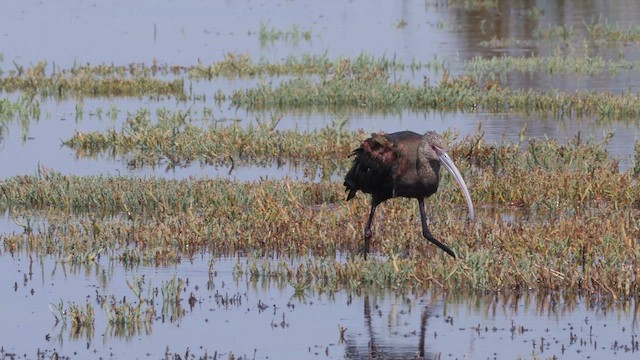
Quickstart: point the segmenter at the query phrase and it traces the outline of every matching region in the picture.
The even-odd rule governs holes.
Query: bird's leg
[[[372,203],[372,205],[368,219],[368,220],[365,227],[364,236],[364,250],[363,250],[365,261],[366,259],[370,249],[370,241],[372,236],[371,225],[373,221],[375,210],[377,206],[377,204],[376,203]]]
[[[452,250],[444,244],[439,241],[433,237],[428,228],[427,219],[424,207],[424,198],[418,198],[420,214],[422,227],[423,236],[428,240],[434,244],[454,258],[456,257]]]

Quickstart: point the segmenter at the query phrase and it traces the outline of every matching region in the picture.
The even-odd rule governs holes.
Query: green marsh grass
[[[0,142],[2,141],[11,123],[18,121],[21,125],[23,141],[26,141],[27,134],[29,133],[30,122],[33,120],[38,120],[41,114],[40,105],[38,101],[22,95],[17,101],[12,101],[8,99],[0,99]]]
[[[49,307],[55,319],[55,325],[61,324],[60,336],[62,336],[62,332],[67,328],[67,319],[70,319],[71,325],[69,329],[69,336],[74,339],[82,338],[86,337],[90,341],[93,337],[95,322],[95,310],[92,304],[88,302],[83,307],[74,303],[69,303],[66,307],[62,298],[58,304],[50,303]]]
[[[298,24],[294,24],[290,30],[283,31],[279,30],[274,27],[268,27],[266,23],[261,23],[258,35],[261,47],[273,44],[279,41],[283,41],[297,46],[301,40],[308,42],[310,42],[312,38],[312,32],[309,30],[302,30]]]
[[[185,314],[185,310],[182,305],[182,298],[181,298],[184,286],[184,279],[173,277],[172,279],[161,284],[162,304],[161,315],[173,321],[174,320],[180,318]]]
[[[94,327],[95,317],[95,311],[92,304],[87,302],[84,307],[70,302],[69,306],[68,313],[71,320],[71,325],[75,333],[80,333],[80,329],[84,329],[88,332],[92,332]],[[92,339],[90,335],[87,335],[88,339]]]
[[[450,78],[446,71],[440,83],[433,85],[414,86],[407,82],[389,82],[387,72],[367,72],[359,74],[346,74],[342,76],[326,77],[317,82],[303,77],[285,81],[277,85],[261,84],[254,88],[235,91],[230,98],[233,105],[251,109],[267,109],[315,107],[322,108],[350,107],[372,109],[423,109],[475,111],[479,109],[491,112],[503,112],[507,111],[529,113],[535,112],[551,114],[557,117],[574,116],[580,117],[593,116],[611,119],[627,119],[640,116],[640,94],[628,92],[622,93],[587,91],[577,91],[572,93],[556,90],[513,89],[495,84],[488,86],[482,86],[469,76]]]
[[[621,48],[640,43],[640,26],[634,25],[624,28],[616,23],[603,19],[596,19],[592,21],[569,25],[548,25],[544,27],[539,27],[533,31],[533,39],[507,38],[499,38],[495,37],[490,40],[480,42],[479,46],[493,48],[528,47],[553,46],[556,48],[584,49],[587,54],[599,53],[600,48]],[[539,10],[534,9],[527,10],[526,16],[539,17]]]
[[[68,313],[65,308],[64,305],[64,300],[60,299],[60,302],[56,304],[52,303],[49,304],[49,308],[53,315],[57,325],[60,321],[64,324],[66,324]]]
[[[640,173],[640,142],[636,140],[634,150],[635,154],[633,170],[632,171],[634,177],[637,177]]]
[[[631,42],[640,43],[640,26],[636,25],[627,27],[626,29],[621,28],[617,23],[613,23],[605,19],[606,20],[599,20],[588,23],[588,22],[582,23],[590,39],[597,43],[612,42],[626,43]]]
[[[111,297],[104,303],[103,308],[107,315],[109,330],[109,334],[116,337],[131,338],[141,333],[144,328],[149,334],[152,322],[152,313],[145,313],[140,305],[136,305],[128,302],[124,299],[119,301],[114,297]]]
[[[535,29],[533,35],[536,40],[541,41],[560,41],[571,45],[572,46],[578,44],[584,40],[592,47],[608,47],[627,46],[631,43],[640,44],[640,26],[634,25],[623,28],[618,24],[605,19],[600,18],[589,22],[586,21],[580,24],[564,25],[549,25],[544,28],[539,28]]]
[[[400,19],[396,21],[395,26],[397,29],[401,29],[405,28],[408,24],[406,20],[402,19]]]
[[[116,295],[102,295],[96,292],[96,303],[104,311],[106,315],[109,334],[116,337],[130,338],[139,334],[144,330],[147,334],[151,333],[152,326],[156,311],[154,305],[154,292],[149,281],[146,297],[144,294],[144,288],[146,281],[144,277],[134,277],[132,281],[126,280],[127,285],[131,290],[135,296],[135,301],[129,301],[125,295],[121,300],[117,299]]]
[[[475,10],[496,9],[499,7],[499,0],[448,0],[447,5],[453,8],[457,8],[467,10]]]
[[[464,70],[476,79],[502,77],[506,76],[507,73],[515,71],[532,74],[538,73],[553,74],[571,73],[576,74],[594,75],[603,73],[616,74],[623,71],[632,71],[640,67],[640,61],[630,61],[622,59],[617,60],[605,60],[602,56],[598,55],[591,56],[585,55],[577,55],[569,56],[557,52],[548,57],[528,56],[515,57],[511,56],[496,56],[489,58],[476,57],[464,63]]]
[[[544,14],[544,10],[535,6],[530,8],[525,9],[524,14],[526,18],[534,20],[538,19]]]
[[[394,199],[383,204],[374,227],[374,250],[385,258],[366,261],[356,255],[362,244],[363,228],[368,211],[368,198],[359,194],[354,201],[346,202],[342,183],[333,181],[307,182],[284,179],[246,182],[220,179],[196,179],[180,180],[66,176],[44,170],[37,176],[13,177],[0,182],[0,207],[18,214],[33,211],[45,212],[46,226],[34,220],[32,233],[2,235],[4,251],[20,252],[24,251],[78,261],[105,248],[98,256],[130,266],[175,264],[183,259],[208,253],[220,255],[248,254],[260,260],[264,256],[287,256],[304,260],[272,266],[250,262],[233,271],[259,279],[284,279],[302,292],[389,287],[401,290],[431,286],[475,290],[535,289],[604,292],[616,297],[633,296],[639,289],[640,226],[636,220],[640,215],[640,188],[631,171],[620,172],[617,160],[610,157],[604,147],[609,136],[599,141],[577,137],[565,143],[527,139],[514,143],[485,143],[481,133],[457,141],[449,150],[469,185],[476,207],[518,208],[527,209],[529,220],[507,221],[497,212],[479,210],[479,221],[467,224],[463,198],[448,176],[443,176],[439,192],[427,201],[434,235],[453,248],[460,260],[453,260],[422,239],[415,200]]]
[[[170,95],[178,97],[184,97],[184,79],[178,79],[167,81],[159,80],[149,76],[114,76],[113,73],[106,75],[100,75],[100,67],[79,67],[66,71],[54,71],[50,74],[46,73],[47,62],[41,62],[29,68],[18,67],[17,71],[11,71],[0,78],[0,89],[5,92],[15,92],[19,91],[28,94],[57,98],[80,97],[119,96]]]
[[[396,57],[376,56],[364,52],[352,58],[338,57],[331,59],[327,54],[317,55],[303,54],[299,56],[290,55],[281,62],[270,62],[263,59],[256,60],[245,54],[231,52],[224,55],[223,59],[209,64],[201,62],[194,65],[173,65],[153,63],[133,63],[125,65],[105,64],[89,65],[75,65],[68,69],[55,68],[47,73],[47,62],[41,62],[29,68],[20,66],[0,77],[0,88],[7,92],[21,91],[52,96],[61,96],[65,94],[94,97],[99,96],[114,96],[169,95],[183,96],[184,76],[192,80],[210,80],[220,77],[232,78],[246,77],[297,75],[321,75],[371,71],[391,73],[404,70],[417,71],[423,69],[445,70],[448,66],[447,62],[436,57],[429,61],[423,61],[416,59],[406,63]]]
[[[217,77],[252,77],[265,75],[270,76],[297,75],[321,75],[334,74],[338,76],[351,73],[376,72],[385,72],[389,73],[406,70],[417,71],[423,69],[433,69],[438,72],[447,69],[448,65],[445,61],[437,58],[425,62],[414,59],[408,64],[395,57],[381,56],[377,57],[367,53],[362,53],[352,59],[341,57],[330,59],[327,54],[319,55],[312,55],[304,54],[299,57],[289,56],[283,62],[273,63],[263,60],[255,61],[247,54],[227,53],[223,60],[208,65],[200,63],[186,68],[190,79],[196,80],[205,79],[210,80]]]
[[[551,112],[562,116],[568,112],[578,114],[614,117],[634,117],[638,115],[637,95],[629,93],[615,94],[584,91],[573,93],[554,91],[517,90],[495,86],[486,87],[477,84],[469,76],[451,77],[447,71],[448,64],[438,59],[429,62],[413,61],[407,64],[393,57],[374,57],[364,53],[352,59],[344,58],[329,59],[326,55],[291,57],[280,63],[255,62],[249,56],[229,53],[221,62],[177,67],[137,64],[126,66],[103,65],[91,66],[77,66],[67,70],[56,69],[47,75],[45,62],[26,69],[21,67],[0,78],[0,88],[8,92],[14,91],[60,97],[72,95],[79,97],[112,96],[172,95],[182,99],[186,97],[182,75],[186,72],[191,80],[208,79],[219,77],[296,75],[295,78],[276,83],[262,82],[255,87],[226,94],[218,90],[214,96],[217,102],[230,100],[233,105],[249,108],[280,107],[339,107],[343,106],[372,109],[409,108],[470,111],[479,108],[489,111],[531,111]],[[570,56],[555,54],[549,57],[504,57],[488,59],[473,59],[464,65],[467,72],[479,78],[493,74],[503,74],[509,71],[560,73],[565,72],[591,74],[632,70],[638,66],[636,62],[624,60],[606,60],[596,55]],[[416,71],[426,68],[444,72],[440,81],[432,86],[426,78],[422,86],[415,86],[394,75],[399,71]],[[163,73],[176,76],[176,80],[158,80]],[[80,117],[83,113],[82,100],[78,100],[76,112]]]
[[[575,42],[578,33],[573,25],[568,25],[550,26],[544,29],[539,28],[534,31],[534,37],[538,39],[545,40],[561,40],[565,42]]]
[[[511,37],[507,38],[501,38],[494,37],[491,39],[482,41],[477,45],[481,47],[494,48],[501,48],[524,47],[531,47],[537,44],[536,40],[524,39],[515,38]]]
[[[121,131],[111,130],[104,132],[78,132],[63,144],[75,150],[77,156],[82,157],[103,154],[118,155],[127,158],[130,166],[134,167],[146,165],[156,166],[164,161],[169,167],[184,166],[198,160],[201,164],[228,165],[232,166],[249,163],[261,165],[270,163],[311,164],[318,165],[330,172],[336,171],[340,164],[346,165],[345,155],[352,150],[353,144],[360,138],[364,138],[364,134],[344,131],[346,119],[318,130],[303,132],[295,130],[278,130],[277,126],[281,117],[275,116],[268,120],[258,120],[246,126],[242,126],[236,123],[228,124],[215,123],[208,127],[192,124],[192,117],[187,113],[159,110],[157,114],[158,122],[152,123],[150,113],[143,111],[129,116]]]

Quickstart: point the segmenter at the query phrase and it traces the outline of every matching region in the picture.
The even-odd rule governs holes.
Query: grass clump
[[[614,22],[600,18],[589,21],[567,25],[552,25],[540,26],[532,32],[532,40],[523,40],[510,38],[504,39],[494,39],[481,43],[480,46],[495,47],[502,47],[511,44],[542,48],[552,45],[556,49],[567,49],[572,52],[579,48],[586,54],[606,53],[606,49],[616,49],[620,59],[624,55],[624,49],[631,45],[640,43],[640,26],[630,25],[625,28]],[[614,69],[618,66],[613,61],[610,67]],[[578,61],[581,61],[581,56],[578,56]],[[620,61],[625,65],[625,61]]]
[[[17,67],[17,71],[12,71],[0,78],[0,90],[7,92],[19,91],[29,94],[37,94],[42,96],[60,98],[67,98],[71,96],[91,97],[106,96],[134,96],[157,95],[172,95],[178,97],[184,97],[184,81],[180,79],[169,81],[164,81],[145,76],[114,76],[112,72],[107,75],[102,71],[93,67],[78,67],[68,71],[54,71],[51,75],[46,74],[47,62],[41,62],[30,68]]]
[[[395,57],[390,58],[386,56],[376,57],[363,52],[353,59],[338,57],[332,61],[326,53],[322,55],[309,55],[305,54],[299,57],[290,56],[280,63],[271,63],[263,60],[255,61],[248,55],[244,54],[227,53],[223,60],[207,65],[201,63],[187,68],[189,78],[196,80],[206,79],[210,80],[217,77],[251,77],[265,75],[272,76],[295,75],[313,75],[344,74],[370,72],[384,72],[389,73],[407,70],[415,71],[426,68],[432,68],[436,70],[443,70],[447,67],[444,62],[437,59],[429,62],[423,62],[415,60],[408,64]]]
[[[21,123],[23,141],[25,141],[27,136],[31,120],[40,118],[40,105],[38,101],[24,97],[20,97],[18,101],[12,101],[8,99],[0,99],[0,143],[3,139],[5,134],[8,130],[10,123],[17,121]]]
[[[481,42],[477,45],[481,47],[492,48],[502,48],[525,47],[531,47],[536,44],[536,40],[513,38],[515,37],[504,38],[500,38],[494,37],[489,40],[485,40]]]
[[[474,10],[482,10],[497,9],[499,6],[499,0],[448,0],[447,2],[448,6],[450,6],[455,9]]]
[[[108,296],[99,294],[96,290],[96,303],[102,308],[106,315],[107,319],[108,328],[112,336],[127,338],[131,338],[141,333],[144,328],[147,334],[151,333],[151,329],[156,311],[154,305],[155,300],[153,289],[149,286],[147,298],[143,294],[143,288],[146,282],[144,277],[134,277],[131,282],[127,279],[126,283],[133,292],[135,296],[136,301],[127,301],[126,295],[119,301],[115,295]]]
[[[273,44],[278,41],[282,41],[293,44],[295,47],[302,40],[309,42],[311,41],[312,33],[310,30],[301,30],[299,25],[294,24],[291,29],[286,31],[278,30],[273,27],[269,28],[265,23],[261,23],[258,35],[260,41],[260,45],[263,47],[269,44]]]
[[[356,141],[364,135],[343,130],[346,121],[309,132],[301,132],[294,130],[276,130],[280,117],[274,117],[268,121],[259,120],[244,127],[237,124],[226,125],[214,124],[207,128],[193,125],[188,113],[159,111],[157,124],[152,123],[149,113],[143,111],[129,117],[121,131],[94,132],[84,133],[78,132],[63,143],[76,151],[77,156],[95,156],[101,153],[124,156],[128,155],[130,166],[156,165],[166,161],[168,167],[185,166],[196,160],[203,164],[228,165],[282,163],[287,162],[294,165],[309,164],[318,165],[330,172],[334,171],[344,160]]]
[[[252,109],[317,107],[322,108],[349,107],[373,109],[399,109],[397,108],[475,111],[479,109],[491,112],[501,112],[510,111],[530,113],[535,112],[550,113],[557,117],[574,116],[581,117],[594,116],[615,119],[626,119],[640,116],[640,94],[627,93],[617,94],[610,92],[578,91],[571,93],[557,90],[541,91],[530,89],[512,89],[495,85],[483,87],[469,76],[450,78],[446,72],[441,81],[435,85],[413,86],[406,82],[389,82],[387,73],[367,72],[340,76],[326,77],[318,81],[302,78],[298,78],[283,82],[275,86],[263,83],[254,88],[235,91],[230,98],[233,105]]]
[[[563,143],[553,140],[540,141],[532,138],[524,142],[502,144],[498,146],[484,142],[481,133],[456,144],[451,150],[453,154],[466,160],[459,165],[470,172],[469,177],[483,180],[474,186],[476,201],[494,204],[516,204],[520,206],[535,206],[539,208],[566,209],[597,206],[598,201],[631,204],[635,201],[637,186],[630,171],[619,172],[619,160],[610,157],[605,148],[606,143],[613,137],[613,133],[607,134],[600,142],[592,139],[583,140],[579,134],[571,141]]]
[[[558,39],[575,42],[577,37],[583,37],[591,43],[598,46],[619,43],[640,42],[640,26],[630,26],[624,29],[618,24],[605,19],[596,19],[591,22],[586,22],[576,25],[565,25],[549,26],[543,29],[538,29],[534,32],[534,36],[541,40]]]
[[[211,80],[211,79],[222,76],[230,78],[235,77],[250,77],[262,75],[277,76],[291,74],[312,74],[325,73],[333,64],[326,55],[319,56],[315,55],[304,55],[299,59],[294,56],[290,56],[282,63],[275,64],[262,61],[257,63],[253,61],[249,55],[243,54],[227,53],[222,61],[217,62],[207,65],[200,63],[189,68],[188,73],[190,79],[198,80],[203,79]]]
[[[599,55],[593,57],[585,56],[580,58],[574,57],[568,57],[562,54],[554,54],[553,56],[547,57],[526,56],[520,57],[504,56],[488,58],[475,57],[465,64],[465,71],[466,71],[478,77],[483,74],[502,74],[513,70],[530,73],[541,72],[551,73],[555,74],[560,73],[573,73],[596,74],[600,73],[608,69],[619,69],[621,65],[609,64]]]
[[[124,65],[108,64],[92,64],[75,65],[68,69],[54,68],[47,76],[47,63],[43,61],[29,68],[17,65],[15,70],[0,75],[0,84],[5,91],[26,91],[54,96],[64,93],[82,96],[102,96],[157,95],[170,94],[182,96],[183,80],[179,79],[169,81],[156,78],[179,78],[186,74],[190,80],[210,80],[220,77],[234,78],[241,77],[298,75],[324,75],[339,72],[361,72],[366,70],[388,72],[427,69],[444,70],[447,66],[444,61],[436,59],[425,62],[414,59],[408,64],[395,57],[384,56],[377,57],[364,52],[352,59],[341,57],[331,59],[327,53],[320,55],[303,54],[299,56],[290,55],[282,61],[273,63],[263,59],[256,60],[247,54],[228,52],[221,60],[207,64],[200,62],[194,65],[177,65],[161,64],[154,60],[151,64],[139,63],[132,63]]]
[[[62,298],[58,304],[50,303],[49,307],[55,319],[55,323],[56,327],[61,321],[62,325],[61,328],[64,330],[67,326],[67,319],[69,318],[71,322],[70,334],[70,338],[77,339],[85,336],[90,342],[93,337],[95,318],[95,310],[92,304],[88,302],[83,307],[74,303],[69,303],[66,309]]]
[[[507,56],[496,56],[489,58],[476,57],[465,63],[464,67],[466,72],[478,79],[486,77],[493,78],[497,76],[504,77],[508,72],[515,71],[532,74],[540,72],[550,74],[568,73],[594,75],[606,72],[612,74],[616,74],[621,71],[631,71],[640,67],[640,62],[636,61],[630,61],[622,59],[617,61],[613,60],[606,60],[600,55],[591,56],[587,55],[577,56],[569,56],[560,53],[556,53],[548,57],[526,56],[519,57]]]
[[[640,142],[636,140],[634,149],[635,155],[634,164],[632,172],[634,177],[637,177],[640,173]]]

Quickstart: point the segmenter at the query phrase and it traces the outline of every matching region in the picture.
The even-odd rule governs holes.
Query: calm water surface
[[[4,253],[0,258],[3,284],[0,288],[0,310],[3,314],[0,339],[5,354],[16,354],[17,358],[35,358],[38,349],[49,356],[56,352],[61,355],[83,358],[162,358],[167,350],[182,356],[188,352],[196,357],[217,354],[225,358],[232,354],[264,359],[337,358],[413,358],[417,357],[462,359],[555,357],[564,359],[609,358],[633,359],[638,357],[638,310],[634,302],[611,302],[606,298],[578,298],[564,299],[556,294],[542,296],[533,292],[504,295],[452,294],[431,292],[409,295],[386,293],[350,293],[321,294],[310,292],[298,297],[291,285],[259,280],[253,281],[244,276],[234,275],[234,268],[255,261],[244,258],[214,258],[211,274],[208,257],[197,258],[169,268],[141,267],[127,270],[101,262],[84,267],[70,269],[51,259],[38,259]],[[141,326],[138,331],[119,333],[107,322],[106,313],[97,303],[97,294],[134,301],[135,296],[126,283],[142,277],[146,280],[143,289],[158,288],[175,277],[185,280],[182,295],[183,317],[161,317],[162,295],[155,298],[156,317],[149,326]],[[58,303],[60,299],[82,305],[89,302],[96,310],[94,334],[75,335],[71,325],[56,324],[48,305]],[[195,299],[192,308],[187,300],[192,295]],[[342,337],[340,328],[346,328]]]

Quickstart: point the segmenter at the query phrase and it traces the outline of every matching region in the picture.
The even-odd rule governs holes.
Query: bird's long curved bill
[[[468,189],[464,180],[461,174],[450,157],[449,157],[447,153],[441,149],[436,149],[436,151],[442,164],[444,164],[447,169],[452,175],[460,187],[465,197],[469,210],[469,217],[472,222],[474,218],[474,210],[473,205]]]

